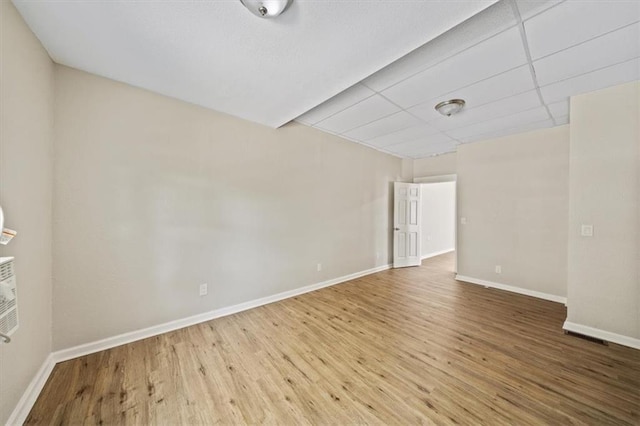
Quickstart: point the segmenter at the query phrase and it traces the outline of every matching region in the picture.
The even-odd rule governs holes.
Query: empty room
[[[0,13],[0,425],[211,425],[276,424],[280,425],[541,424],[638,425],[640,421],[640,0],[423,0],[214,0],[118,1],[1,0]]]

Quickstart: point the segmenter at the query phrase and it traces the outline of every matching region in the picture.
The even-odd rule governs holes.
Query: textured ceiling
[[[442,1],[370,0],[316,1],[295,0],[283,15],[271,20],[256,18],[238,0],[104,1],[13,0],[16,6],[30,27],[56,62],[273,127],[280,126],[321,103],[491,5],[496,0]],[[384,105],[372,106],[385,112]]]
[[[570,0],[564,1],[502,0],[298,118],[297,121],[401,157],[418,158],[455,151],[459,144],[568,123],[570,96],[640,79],[640,0]],[[450,117],[441,116],[433,108],[438,102],[453,98],[465,99],[467,104],[461,113]]]

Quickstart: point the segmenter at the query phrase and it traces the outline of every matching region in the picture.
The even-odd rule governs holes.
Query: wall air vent
[[[7,258],[0,258],[0,333],[9,336],[14,333],[18,326],[17,299],[16,278],[14,272],[14,264],[12,256]]]

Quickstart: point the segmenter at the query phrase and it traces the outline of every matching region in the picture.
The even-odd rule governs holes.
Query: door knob
[[[401,228],[396,228],[398,227],[394,228],[395,231],[399,231],[400,229]]]

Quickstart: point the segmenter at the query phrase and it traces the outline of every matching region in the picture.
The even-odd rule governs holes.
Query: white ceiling
[[[418,158],[455,151],[459,144],[542,128],[566,124],[569,118],[569,97],[575,95],[626,82],[640,79],[640,1],[636,0],[548,0],[502,0],[449,31],[384,68],[347,90],[299,117],[297,121],[401,157]],[[463,98],[468,103],[462,112],[451,117],[440,116],[433,108],[438,102],[453,98]]]
[[[235,0],[99,1],[13,0],[20,13],[56,62],[276,128],[295,118],[302,123],[403,158],[419,158],[455,151],[459,144],[568,123],[570,96],[640,79],[640,0],[502,0],[418,1],[396,0],[295,0],[285,14],[273,20],[258,19]],[[453,117],[443,117],[434,110],[435,103],[454,98],[466,99],[466,109]]]
[[[272,20],[258,18],[245,9],[238,0],[176,0],[154,1],[68,0],[12,0],[24,19],[56,62],[273,127],[282,125],[330,98],[489,6],[497,0],[440,1],[375,0],[362,1],[295,0],[284,14]],[[331,119],[337,129],[346,130],[389,115],[396,106],[376,97]],[[342,103],[331,107],[333,101],[323,107],[330,113],[340,111]],[[363,100],[357,88],[349,92],[355,101]],[[358,121],[365,114],[364,122]]]

